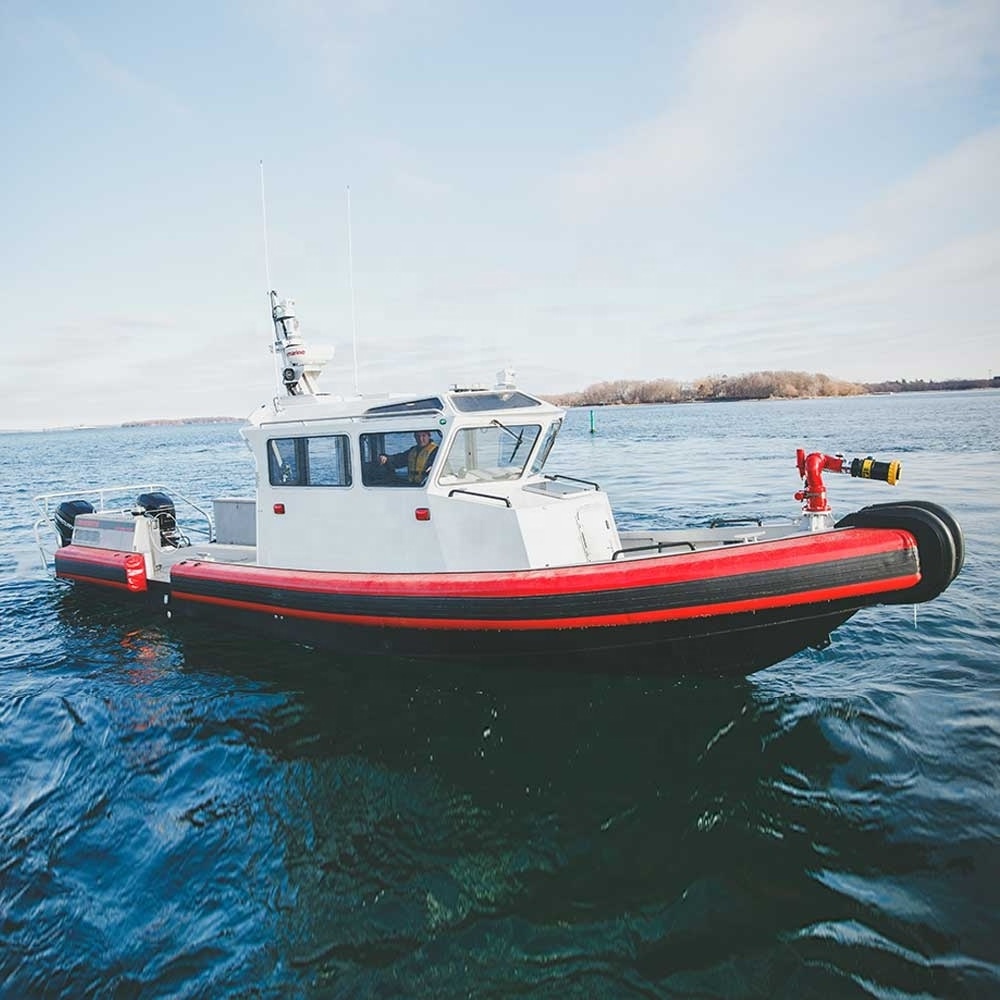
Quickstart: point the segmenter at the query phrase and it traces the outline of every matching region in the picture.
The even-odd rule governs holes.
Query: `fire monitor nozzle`
[[[853,458],[849,471],[852,477],[878,480],[886,482],[890,485],[895,485],[899,480],[901,473],[901,463],[897,460],[886,462],[876,461],[870,456],[864,459]]]

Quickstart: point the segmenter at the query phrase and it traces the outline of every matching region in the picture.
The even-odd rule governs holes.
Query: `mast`
[[[311,350],[306,345],[299,331],[299,322],[295,312],[295,303],[293,299],[281,299],[271,285],[267,232],[267,220],[263,160],[259,164],[264,247],[265,274],[274,329],[273,351],[276,381],[290,395],[316,395],[318,391],[318,380],[324,366],[332,359],[334,352],[333,347],[317,347]],[[357,365],[355,348],[355,383],[357,383]],[[353,312],[353,294],[352,290],[352,316]]]
[[[295,312],[295,303],[293,299],[281,299],[275,291],[271,289],[270,296],[272,317],[275,331],[274,350],[276,361],[280,359],[280,383],[290,395],[316,395],[318,391],[318,379],[325,365],[332,359],[334,352],[333,347],[319,347],[309,350],[299,331],[299,322]]]
[[[359,394],[358,358],[357,345],[357,334],[355,310],[355,300],[353,270],[352,235],[351,234],[351,203],[350,186],[347,185],[347,226],[349,273],[351,317],[352,328],[354,387],[355,395]]]

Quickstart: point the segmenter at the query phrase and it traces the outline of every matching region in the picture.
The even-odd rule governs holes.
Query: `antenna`
[[[354,377],[354,387],[355,395],[359,394],[357,339],[357,335],[355,311],[355,301],[353,271],[353,262],[351,228],[351,205],[350,186],[347,185],[347,226],[349,270],[351,317],[352,327],[353,353]]]
[[[263,161],[262,158],[259,162],[264,251],[265,274],[269,304],[269,309],[273,323],[274,319],[275,295],[271,286],[267,232],[267,220]],[[275,378],[279,379],[279,358],[277,348],[277,333],[275,330],[274,339],[271,349],[274,361]]]
[[[259,160],[261,198],[263,229],[264,253],[265,275],[267,287],[267,293],[269,297],[272,290],[269,262],[269,258],[267,234],[267,218],[264,179],[264,173],[263,160]]]

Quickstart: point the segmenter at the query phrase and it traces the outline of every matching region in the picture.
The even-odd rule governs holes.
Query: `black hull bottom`
[[[237,635],[262,637],[288,644],[300,644],[334,651],[346,656],[361,654],[411,660],[474,661],[504,669],[523,667],[621,673],[745,675],[779,662],[807,648],[828,645],[830,633],[859,610],[857,605],[845,608],[830,604],[821,608],[795,609],[803,613],[791,616],[788,609],[719,618],[631,626],[508,632],[504,631],[420,630],[316,622],[216,607],[205,609],[177,606],[171,619],[179,625],[186,623],[219,626]]]

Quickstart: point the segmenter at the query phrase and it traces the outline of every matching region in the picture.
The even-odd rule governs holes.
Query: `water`
[[[837,513],[893,498],[924,497],[947,505],[964,525],[968,552],[963,575],[931,605],[866,610],[834,634],[834,643],[743,679],[604,676],[346,660],[312,650],[155,626],[137,609],[101,606],[42,574],[30,527],[32,495],[78,483],[166,480],[198,500],[246,490],[253,471],[233,425],[2,435],[0,615],[0,996],[460,997],[982,997],[1000,994],[1000,627],[997,616],[1000,393],[972,393],[596,410],[593,436],[586,411],[571,412],[549,470],[600,480],[626,523],[677,525],[723,513],[791,515],[796,446],[903,460],[900,487],[827,476]]]

